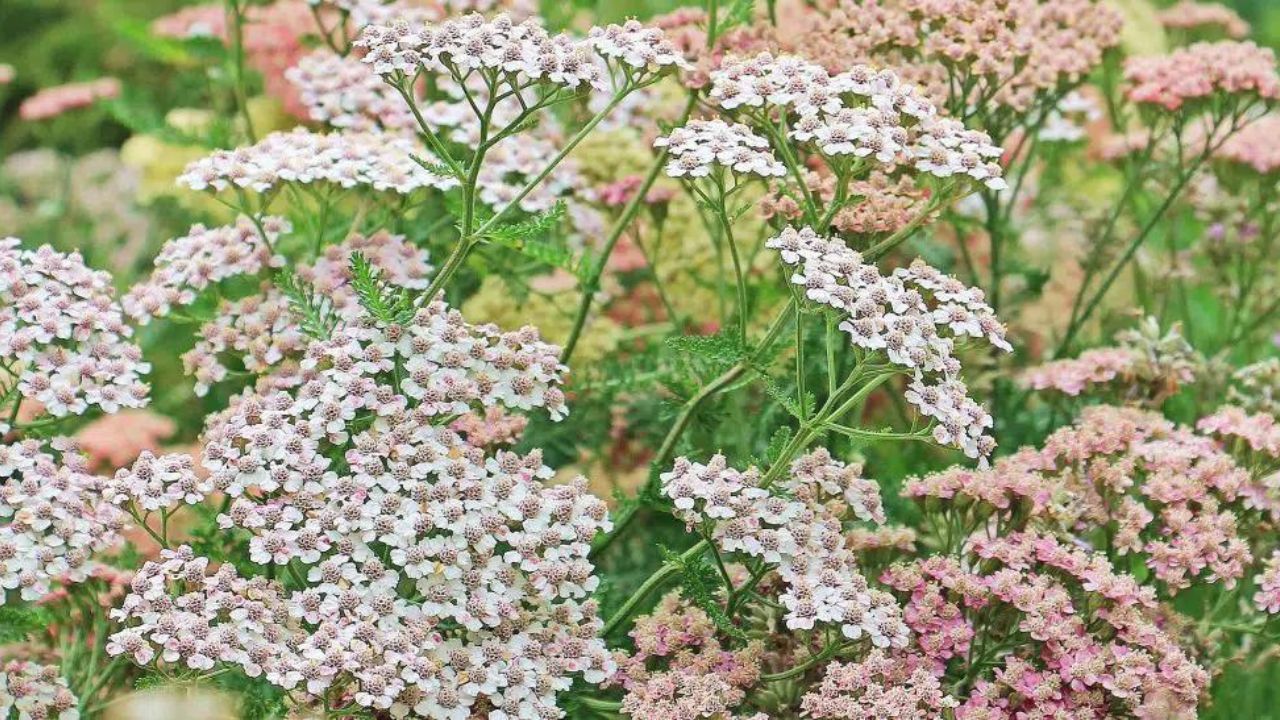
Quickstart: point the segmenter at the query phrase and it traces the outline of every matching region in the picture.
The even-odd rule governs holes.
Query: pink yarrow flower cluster
[[[46,245],[35,251],[23,250],[17,238],[0,239],[0,354],[8,366],[5,382],[21,396],[39,402],[47,413],[57,417],[82,414],[92,406],[109,413],[124,407],[143,407],[148,400],[148,388],[141,378],[151,369],[138,346],[129,341],[133,329],[125,324],[108,273],[88,269],[78,253],[63,254]]]
[[[1003,152],[983,132],[969,130],[953,119],[938,117],[936,107],[912,85],[902,83],[894,72],[858,66],[833,76],[821,67],[792,56],[775,57],[765,52],[750,59],[729,59],[711,74],[710,98],[724,110],[751,113],[777,110],[792,114],[790,138],[813,145],[829,157],[848,156],[873,158],[882,164],[909,166],[922,173],[940,178],[965,177],[994,189],[1006,187],[1000,166],[992,161]]]
[[[307,109],[310,120],[326,123],[335,128],[362,131],[374,131],[379,129],[398,132],[409,131],[416,127],[414,118],[402,97],[357,58],[343,57],[329,50],[317,50],[305,56],[293,67],[286,71],[285,78],[298,89],[299,102]]]
[[[1208,2],[1198,2],[1194,0],[1179,0],[1179,2],[1161,11],[1158,18],[1164,27],[1169,29],[1190,30],[1205,28],[1215,28],[1231,39],[1240,39],[1247,37],[1250,31],[1250,26],[1236,11],[1220,3]]]
[[[1116,572],[1106,558],[1034,533],[1014,533],[1009,536],[975,539],[963,560],[942,555],[895,565],[881,579],[906,598],[905,618],[919,638],[918,646],[939,670],[951,659],[969,663],[969,645],[980,628],[987,641],[1009,646],[991,669],[973,668],[978,680],[954,714],[966,720],[1012,720],[1029,717],[1110,717],[1116,709],[1137,717],[1176,717],[1195,708],[1210,677],[1162,627],[1153,593],[1129,576]],[[980,619],[1010,612],[1017,622],[1005,632]]]
[[[427,155],[411,139],[394,134],[350,132],[317,133],[301,128],[292,131],[272,133],[254,145],[233,150],[219,150],[210,156],[191,163],[178,178],[179,184],[192,190],[217,192],[238,188],[260,193],[276,190],[286,183],[309,184],[324,183],[343,188],[370,187],[375,190],[408,194],[423,188],[446,190],[458,184],[455,178],[435,175],[413,160],[414,155]]]
[[[670,593],[662,599],[650,614],[637,619],[630,635],[635,644],[635,653],[616,652],[619,670],[608,683],[624,688],[622,711],[632,718],[669,718],[673,720],[699,720],[703,718],[734,718],[732,711],[744,701],[746,694],[759,680],[763,644],[756,640],[739,649],[726,648],[716,637],[716,627],[704,611],[683,601],[678,593]]]
[[[813,630],[819,623],[837,625],[847,639],[868,638],[875,647],[904,647],[908,639],[897,605],[885,593],[870,587],[858,569],[856,558],[843,542],[841,520],[843,513],[864,521],[881,519],[877,489],[825,454],[797,459],[783,487],[808,498],[789,500],[760,486],[760,474],[754,467],[742,473],[728,466],[725,457],[717,455],[704,465],[679,457],[671,470],[661,475],[662,493],[674,503],[676,517],[691,525],[708,524],[711,538],[722,552],[740,553],[776,566],[785,589],[780,597],[788,629]]]
[[[937,421],[933,435],[939,443],[958,447],[971,457],[988,456],[994,448],[994,441],[987,433],[994,421],[968,394],[955,353],[957,340],[981,339],[1006,352],[1011,350],[1003,327],[988,306],[980,289],[970,288],[919,261],[886,276],[839,240],[823,237],[806,227],[800,230],[788,228],[765,244],[778,251],[784,264],[795,268],[790,282],[803,288],[809,300],[838,310],[847,317],[839,324],[855,347],[884,354],[890,362],[915,374],[906,398],[924,415]]]
[[[1186,104],[1205,101],[1218,93],[1250,100],[1273,101],[1280,97],[1280,79],[1276,71],[1276,59],[1273,51],[1250,42],[1221,41],[1213,43],[1198,43],[1178,49],[1167,55],[1131,58],[1126,62],[1124,73],[1129,86],[1126,92],[1128,98],[1135,103],[1158,106],[1170,111],[1179,110]]]
[[[1214,158],[1230,165],[1240,167],[1262,175],[1272,175],[1280,170],[1280,149],[1274,141],[1280,131],[1280,115],[1270,114],[1251,121],[1237,132],[1228,137],[1215,152]]]
[[[113,99],[119,96],[121,89],[120,81],[111,77],[91,81],[66,84],[43,89],[23,101],[19,106],[18,113],[20,118],[27,121],[40,121],[53,118],[70,111],[91,106],[99,101]]]
[[[801,706],[807,716],[819,719],[846,720],[914,720],[927,717],[944,717],[943,713],[959,703],[945,693],[929,665],[919,656],[908,654],[889,654],[875,648],[864,660],[846,663],[834,662],[825,668],[821,680],[801,699]]]

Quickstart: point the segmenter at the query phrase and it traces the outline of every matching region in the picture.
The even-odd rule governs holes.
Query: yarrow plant
[[[1137,44],[1142,14],[1098,0],[840,0],[822,3],[717,3],[660,11],[637,0],[597,25],[592,7],[535,7],[524,0],[225,0],[145,22],[120,17],[108,80],[31,90],[40,71],[0,73],[19,120],[0,169],[0,226],[0,255],[0,720],[87,720],[213,714],[260,720],[403,720],[1133,719],[1264,717],[1280,639],[1280,361],[1277,357],[1275,131],[1280,84],[1274,55],[1228,7],[1183,1],[1146,15],[1158,41]],[[122,147],[78,155],[128,133]]]

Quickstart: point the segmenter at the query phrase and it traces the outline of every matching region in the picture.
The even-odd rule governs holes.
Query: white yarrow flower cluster
[[[308,341],[288,300],[275,286],[265,285],[262,293],[222,303],[211,321],[201,327],[194,347],[182,356],[185,372],[195,377],[195,394],[204,396],[211,386],[226,379],[232,369],[228,365],[240,364],[247,372],[260,376],[272,375],[272,383],[295,385],[297,368]],[[312,263],[303,263],[294,267],[294,273],[328,303],[329,308],[340,320],[355,321],[361,311],[351,284],[351,256],[357,252],[362,254],[390,286],[424,290],[433,271],[427,251],[398,236],[383,231],[370,236],[355,235],[336,245],[331,245]]]
[[[10,660],[0,670],[0,718],[10,718],[16,710],[18,720],[78,720],[80,716],[77,699],[70,689],[58,666],[44,665],[25,660]]]
[[[712,540],[722,551],[749,555],[776,566],[785,588],[779,599],[786,610],[785,621],[790,629],[813,629],[817,623],[838,625],[847,639],[867,638],[877,647],[905,647],[909,636],[898,606],[891,595],[870,587],[858,568],[855,555],[846,547],[840,515],[835,514],[825,487],[834,480],[840,487],[848,484],[835,479],[847,475],[846,468],[823,455],[808,456],[795,461],[800,470],[784,486],[802,491],[805,500],[783,498],[760,486],[760,474],[754,467],[742,473],[728,466],[725,457],[716,454],[706,465],[678,457],[671,471],[661,474],[662,493],[674,503],[676,516],[690,524],[710,523]],[[871,519],[880,516],[878,496],[874,502],[864,499],[865,492],[859,489],[848,508]],[[842,491],[838,508],[847,502]]]
[[[604,28],[594,27],[589,31],[588,41],[600,56],[618,61],[629,67],[642,70],[657,70],[670,66],[688,70],[692,68],[677,48],[665,36],[661,29],[644,25],[632,18],[622,25],[611,24]]]
[[[1006,187],[1000,166],[995,162],[1002,152],[983,131],[967,130],[960,122],[938,116],[936,107],[913,85],[901,82],[892,70],[856,66],[834,76],[820,66],[793,56],[776,57],[766,52],[749,59],[729,59],[710,75],[710,98],[726,111],[791,112],[791,139],[814,144],[827,156],[871,157],[882,164],[909,166],[920,172],[941,178],[964,176],[995,190]]]
[[[365,28],[356,44],[368,50],[363,59],[380,75],[403,73],[411,77],[423,69],[434,73],[453,69],[463,74],[481,68],[511,74],[520,85],[538,82],[546,82],[572,88],[587,86],[603,87],[604,76],[589,45],[564,34],[551,35],[535,21],[513,22],[509,16],[501,14],[489,21],[477,12],[436,24],[399,21],[386,25],[371,25]]]
[[[939,443],[957,447],[971,457],[987,457],[994,448],[994,441],[987,433],[993,422],[989,414],[968,396],[954,352],[956,339],[983,339],[1006,353],[1012,349],[1005,337],[1005,329],[985,302],[984,293],[941,273],[919,260],[886,276],[838,239],[825,238],[807,227],[800,230],[788,228],[766,242],[766,246],[779,252],[783,263],[794,268],[790,282],[803,288],[808,299],[840,311],[846,318],[839,324],[854,346],[885,355],[891,363],[913,371],[915,377],[905,397],[923,414],[937,421],[933,435]]]
[[[556,698],[577,676],[596,684],[614,672],[613,661],[598,634],[602,624],[590,595],[599,583],[588,557],[592,538],[610,526],[604,504],[585,491],[585,480],[551,486],[539,452],[488,454],[447,427],[458,414],[485,406],[564,412],[556,347],[543,344],[531,329],[503,334],[490,327],[471,327],[438,302],[421,310],[408,325],[377,326],[366,318],[340,327],[332,339],[314,342],[307,354],[299,387],[240,397],[207,428],[203,464],[211,473],[208,486],[193,480],[180,487],[223,492],[233,498],[219,525],[249,532],[249,559],[258,565],[304,565],[305,586],[294,590],[239,577],[228,565],[207,577],[207,562],[183,548],[142,569],[119,615],[127,628],[114,636],[109,651],[147,664],[157,655],[199,670],[230,662],[286,688],[315,698],[336,687],[349,688],[359,706],[441,720],[471,717],[482,708],[508,718],[557,716]],[[172,599],[165,592],[178,579],[189,591]]]
[[[249,218],[242,217],[233,225],[209,228],[201,224],[192,226],[187,235],[170,240],[163,245],[154,261],[155,270],[148,279],[133,286],[122,298],[123,309],[130,317],[145,325],[153,318],[167,316],[175,306],[186,306],[195,302],[201,291],[228,278],[243,275],[256,275],[266,268],[282,266],[284,259],[271,251],[279,236],[292,231],[289,222],[280,217],[267,217],[261,221],[266,240]]]
[[[665,172],[671,177],[685,177],[696,178],[709,176],[718,165],[740,174],[753,174],[762,177],[780,177],[786,175],[786,167],[774,157],[767,140],[756,135],[745,125],[738,123],[730,124],[718,119],[693,121],[654,141],[654,147],[667,147],[669,156]]]
[[[423,188],[446,190],[457,185],[456,178],[435,175],[413,160],[414,155],[430,157],[408,137],[385,133],[348,132],[316,133],[302,127],[291,131],[272,133],[254,145],[232,150],[219,150],[210,156],[191,163],[178,178],[179,184],[194,190],[219,192],[236,187],[264,194],[287,183],[307,184],[326,183],[346,189],[362,186],[376,190],[408,194]]]
[[[23,601],[36,602],[52,592],[54,583],[83,582],[91,569],[91,555],[115,545],[124,522],[124,514],[102,498],[103,479],[89,473],[85,460],[70,443],[60,440],[53,442],[57,457],[34,439],[0,446],[0,605],[8,592],[17,592]]]
[[[81,414],[94,405],[109,413],[124,407],[144,407],[149,389],[140,378],[150,370],[138,346],[128,341],[133,329],[124,323],[122,310],[114,299],[110,275],[86,267],[79,253],[63,254],[46,245],[35,251],[22,250],[18,238],[0,239],[0,382],[10,390],[16,382],[17,394],[41,403],[47,413],[56,417]]]
[[[415,119],[401,96],[357,58],[343,57],[329,50],[320,49],[302,57],[296,65],[285,72],[285,78],[297,88],[299,100],[312,120],[325,123],[335,128],[359,131],[374,131],[379,129],[398,132],[411,131],[415,128]]]

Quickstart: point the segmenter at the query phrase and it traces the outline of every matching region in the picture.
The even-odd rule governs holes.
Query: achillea
[[[685,602],[678,593],[669,593],[649,615],[638,618],[630,634],[635,644],[634,654],[617,653],[618,672],[608,683],[624,688],[622,711],[633,718],[668,718],[682,720],[723,717],[744,701],[747,692],[759,679],[763,645],[756,640],[737,650],[724,647],[716,637],[716,626],[703,611]]]
[[[847,663],[833,662],[826,667],[820,682],[801,699],[801,707],[809,717],[839,720],[914,720],[925,717],[940,717],[946,709],[955,707],[958,703],[943,691],[938,679],[921,657],[909,654],[888,654],[876,648],[863,660]]]
[[[9,717],[13,711],[23,720],[77,720],[80,716],[78,709],[79,702],[70,689],[59,668],[55,665],[41,665],[27,660],[10,660],[0,668],[0,716]]]
[[[61,85],[43,89],[25,100],[19,105],[18,114],[21,119],[28,121],[40,121],[50,119],[70,111],[91,106],[101,100],[110,100],[119,96],[121,87],[119,80],[112,78],[102,78],[97,80]]]
[[[1280,97],[1280,79],[1277,75],[1275,53],[1250,42],[1221,41],[1213,43],[1197,43],[1161,56],[1130,58],[1125,65],[1125,79],[1130,84],[1125,94],[1134,103],[1158,106],[1169,111],[1179,110],[1186,104],[1207,101],[1216,94],[1233,96],[1242,101],[1258,100],[1273,101]]]
[[[742,473],[728,466],[725,458],[717,454],[706,465],[678,457],[671,471],[661,474],[662,493],[674,502],[676,516],[691,525],[708,523],[712,540],[723,553],[740,553],[776,566],[785,591],[778,597],[786,612],[784,618],[788,630],[808,630],[826,622],[838,626],[846,639],[868,638],[874,647],[902,647],[909,641],[898,607],[883,592],[870,587],[858,569],[857,559],[843,543],[841,517],[847,511],[860,520],[875,520],[879,515],[878,497],[874,502],[867,499],[872,490],[856,473],[820,452],[796,460],[785,486],[799,499],[787,499],[759,486],[760,474],[754,467]]]
[[[1269,114],[1251,121],[1224,141],[1214,154],[1215,159],[1220,160],[1235,166],[1245,168],[1262,175],[1271,175],[1280,170],[1280,149],[1274,141],[1280,129],[1280,115]]]
[[[1004,329],[978,289],[970,288],[919,261],[886,276],[839,240],[823,237],[806,227],[798,231],[788,227],[765,246],[778,251],[784,264],[795,268],[790,282],[803,288],[807,299],[834,309],[847,316],[839,325],[853,345],[867,351],[883,353],[891,363],[916,373],[905,397],[925,416],[935,421],[934,437],[940,444],[956,446],[971,457],[990,455],[995,443],[986,433],[992,424],[991,418],[967,393],[954,352],[956,343],[970,338],[983,340],[1000,349],[1010,351]]]
[[[233,150],[220,150],[207,157],[190,164],[178,179],[179,184],[196,191],[220,192],[230,189],[243,189],[262,194],[279,189],[286,183],[308,184],[323,183],[346,189],[364,186],[380,191],[406,194],[428,187],[444,190],[457,185],[457,179],[433,174],[412,159],[412,155],[424,155],[424,151],[411,140],[402,136],[380,133],[336,132],[322,134],[299,128],[289,132],[278,132],[267,136],[254,145]]]
[[[1216,30],[1233,39],[1242,39],[1250,33],[1249,24],[1243,20],[1236,11],[1222,4],[1211,2],[1197,2],[1193,0],[1181,0],[1174,5],[1161,11],[1159,18],[1162,25],[1168,29],[1191,30],[1207,28]]]
[[[36,251],[22,250],[18,238],[0,239],[0,355],[15,366],[18,396],[39,402],[49,414],[58,417],[83,414],[93,405],[109,413],[124,407],[142,407],[147,403],[149,390],[141,379],[151,368],[143,359],[141,349],[130,341],[132,329],[124,323],[120,306],[115,302],[110,275],[86,267],[79,253],[62,254],[45,245]]]

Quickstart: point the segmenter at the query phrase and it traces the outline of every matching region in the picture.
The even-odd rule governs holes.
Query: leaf
[[[455,176],[454,171],[448,166],[437,162],[433,162],[423,157],[414,154],[410,154],[410,158],[421,167],[434,175],[441,177],[451,177]]]
[[[682,335],[668,338],[666,344],[670,349],[693,356],[717,365],[733,365],[744,357],[743,347],[735,333],[718,333],[711,335]]]
[[[676,567],[679,573],[683,596],[703,610],[719,630],[729,636],[745,640],[746,636],[743,630],[735,625],[721,607],[714,595],[716,589],[722,587],[721,579],[717,570],[701,556],[689,561],[662,546],[660,549],[667,563]]]
[[[549,233],[559,224],[566,214],[566,206],[563,200],[559,200],[551,209],[524,221],[504,225],[486,233],[486,237],[497,242],[510,246],[516,245],[521,241],[540,237]]]
[[[316,292],[311,284],[303,280],[292,270],[281,270],[276,277],[275,284],[289,301],[290,308],[301,321],[301,326],[304,333],[315,339],[323,339],[329,337],[339,321],[329,298]]]
[[[781,405],[789,414],[798,419],[804,419],[799,402],[792,394],[790,390],[768,375],[761,371],[760,376],[767,394]],[[813,407],[815,403],[813,393],[806,393],[805,400],[808,407]]]
[[[31,638],[35,634],[47,627],[53,621],[49,613],[45,608],[26,606],[7,606],[0,606],[0,644],[23,642]]]
[[[734,27],[750,24],[754,16],[755,0],[734,0],[728,9],[723,25],[723,29],[727,30]]]
[[[386,325],[404,325],[412,320],[417,310],[414,295],[409,290],[392,285],[385,281],[381,272],[370,263],[363,253],[355,252],[350,256],[350,265],[352,273],[352,286],[362,306],[375,320]]]

